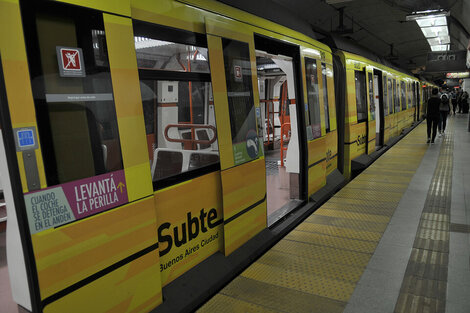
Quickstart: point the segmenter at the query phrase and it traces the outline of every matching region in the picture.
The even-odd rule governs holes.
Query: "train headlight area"
[[[0,255],[1,285],[8,270],[12,296],[0,310],[45,313],[84,312],[142,312],[233,311],[304,312],[316,307],[335,312],[345,309],[356,285],[381,247],[380,239],[396,221],[395,213],[408,209],[400,200],[410,196],[408,186],[422,183],[414,224],[421,218],[412,255],[422,255],[430,244],[439,253],[449,253],[449,229],[467,230],[465,221],[449,219],[449,207],[437,209],[421,196],[441,194],[440,184],[450,186],[453,144],[469,110],[465,93],[460,93],[459,104],[463,114],[453,116],[439,144],[426,146],[424,121],[428,101],[435,84],[363,55],[325,44],[299,32],[217,2],[209,1],[108,1],[46,1],[0,0],[0,170],[7,215],[0,211],[0,240],[7,243]],[[404,284],[395,308],[404,308],[413,293]],[[422,169],[421,160],[433,157],[440,166],[430,179],[433,168]],[[435,222],[448,223],[437,230],[426,228]],[[292,300],[271,305],[287,294]],[[454,150],[460,156],[468,147]],[[271,304],[254,299],[273,299]],[[430,278],[409,276],[409,280]]]

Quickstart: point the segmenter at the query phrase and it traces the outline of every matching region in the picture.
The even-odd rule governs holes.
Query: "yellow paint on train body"
[[[229,38],[247,43],[249,48],[254,107],[259,108],[255,44],[254,34],[299,46],[302,93],[307,100],[305,62],[306,57],[316,60],[320,94],[328,85],[327,91],[330,130],[326,128],[324,98],[320,96],[321,137],[307,142],[308,176],[307,195],[311,196],[326,184],[326,177],[337,168],[338,133],[342,129],[337,124],[333,70],[333,55],[329,47],[295,31],[215,1],[205,0],[128,0],[108,1],[50,0],[58,3],[89,8],[101,12],[106,34],[106,41],[123,165],[127,187],[128,203],[104,212],[61,226],[42,231],[31,236],[41,300],[53,298],[78,283],[83,284],[75,290],[49,302],[42,311],[50,313],[77,312],[147,312],[162,303],[162,288],[216,252],[230,254],[267,227],[265,161],[263,155],[242,164],[236,164],[233,152],[222,44],[222,38]],[[189,31],[207,36],[213,93],[216,116],[221,169],[155,192],[150,173],[144,120],[132,25],[133,20]],[[13,127],[37,127],[36,107],[34,103],[19,4],[19,0],[0,0],[0,46],[9,108]],[[370,73],[375,69],[382,71],[385,77],[411,82],[418,82],[414,78],[350,53],[338,52],[345,66],[347,82],[345,135],[344,176],[350,177],[351,160],[374,149],[375,145],[375,121],[371,121],[370,104],[368,103],[369,121],[358,123],[357,118],[354,70]],[[385,117],[385,142],[412,123],[414,111],[410,108],[402,112],[393,113]],[[47,185],[43,156],[40,144],[35,152],[41,190],[51,186]],[[17,152],[19,171],[24,193],[29,193],[22,153]],[[322,63],[326,69],[326,81],[323,80]],[[123,265],[119,262],[131,259]]]
[[[129,256],[139,252],[157,243],[157,237],[155,232],[156,222],[153,197],[138,201],[61,227],[44,231],[33,235],[32,240],[37,268],[41,299],[45,299],[115,264]],[[124,302],[128,302],[121,312],[132,312],[138,307],[142,305],[147,308],[151,305],[155,306],[162,302],[161,292],[160,269],[157,253],[153,250],[122,267],[108,273],[73,292],[46,306],[44,312],[71,312],[70,308],[79,312],[105,312]],[[140,313],[146,310],[135,310]],[[120,294],[119,298],[113,294]],[[113,289],[113,293],[108,292]]]
[[[386,108],[395,105],[395,97],[398,97],[397,105],[401,108],[399,88],[400,82],[409,83],[419,83],[418,79],[357,55],[339,50],[337,54],[340,58],[346,70],[346,105],[345,128],[345,154],[344,175],[347,179],[351,177],[351,160],[367,152],[369,154],[375,151],[375,129],[376,121],[371,119],[370,98],[366,95],[368,118],[364,121],[358,122],[356,84],[355,72],[371,73],[375,70],[381,71],[383,76],[384,86],[387,86],[387,79],[395,80],[396,83],[391,90],[396,94],[392,103],[387,99],[384,100],[389,104]],[[384,119],[384,141],[386,142],[393,137],[397,136],[406,128],[412,126],[414,115],[414,109],[406,109],[402,112],[395,112],[393,107],[393,113],[386,115]],[[407,108],[412,104],[406,104]],[[379,118],[376,114],[376,119]]]
[[[308,142],[308,152],[309,150],[308,159],[308,194],[311,195],[321,188],[326,184],[326,155],[324,151],[326,150],[326,137],[322,137]]]
[[[338,138],[338,134],[337,130],[335,130],[328,133],[327,132],[326,139],[326,177],[330,174],[337,168],[338,150],[337,142]]]
[[[174,188],[167,188],[156,192],[154,197],[158,226],[157,230],[159,245],[161,281],[163,287],[211,255],[219,251],[223,252],[224,242],[224,237],[222,203],[222,187],[220,177],[220,172],[217,171],[191,180]]]

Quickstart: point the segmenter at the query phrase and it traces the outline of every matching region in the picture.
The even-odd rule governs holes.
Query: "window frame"
[[[357,124],[361,123],[369,121],[368,120],[369,112],[367,105],[368,100],[367,99],[367,73],[364,68],[364,70],[360,71],[358,70],[354,70],[355,86],[355,92],[356,106],[356,110]],[[360,113],[366,114],[365,115],[365,117],[361,119],[359,119],[358,101],[357,88],[357,84],[358,80],[357,79],[356,74],[360,74],[359,73],[363,75],[363,88],[361,96],[362,96],[362,105],[365,106],[365,111]]]
[[[116,139],[119,145],[118,151],[120,155],[120,167],[111,171],[105,169],[105,173],[96,173],[93,175],[65,181],[59,181],[58,164],[55,153],[53,141],[53,132],[50,121],[49,110],[40,107],[47,106],[45,80],[36,84],[31,83],[36,79],[44,75],[41,58],[37,56],[40,50],[40,37],[38,33],[38,28],[37,17],[41,14],[45,14],[59,18],[66,16],[72,20],[76,21],[78,17],[86,16],[89,20],[89,26],[96,27],[96,30],[105,32],[104,20],[102,12],[90,8],[82,7],[78,7],[71,11],[71,4],[56,2],[35,2],[27,6],[21,3],[21,15],[23,23],[25,47],[31,86],[32,88],[34,105],[36,113],[37,135],[41,144],[42,159],[44,167],[46,181],[48,187],[56,186],[78,180],[91,178],[100,175],[125,170],[124,165],[119,126],[112,80],[106,39],[104,42],[104,52],[107,58],[107,65],[102,65],[94,64],[94,69],[103,69],[102,73],[109,75],[109,81],[111,88],[112,100],[97,100],[93,102],[113,101],[112,104],[115,116],[116,132]],[[84,46],[82,48],[85,71],[89,76],[92,72],[89,66],[93,53],[93,49],[84,50]],[[93,155],[99,154],[103,152],[92,151]],[[31,58],[34,58],[35,62],[30,62]],[[91,137],[91,141],[96,140]],[[37,95],[44,95],[44,99],[43,97]],[[70,103],[78,103],[79,101]],[[90,31],[95,29],[90,28]]]
[[[325,124],[325,132],[328,133],[331,131],[329,108],[328,89],[328,85],[327,81],[328,79],[327,75],[322,72],[326,72],[328,67],[326,62],[321,62],[322,79],[324,108]],[[326,99],[326,104],[325,102]]]
[[[151,23],[139,20],[132,19],[134,36],[138,36],[175,43],[187,45],[191,45],[208,49],[207,38],[202,34]],[[138,68],[139,82],[143,80],[163,81],[194,82],[207,82],[211,84],[212,89],[212,81],[211,70],[209,66],[209,73],[193,72],[186,72],[156,69],[148,69]],[[152,181],[154,191],[157,191],[213,172],[220,171],[220,146],[217,151],[219,158],[218,162],[160,179]]]
[[[312,139],[309,140],[314,140],[322,137],[321,132],[321,112],[320,97],[319,86],[318,63],[318,59],[308,56],[304,56],[304,62],[306,85],[307,98],[308,114],[308,122],[306,126],[312,128]],[[314,103],[310,103],[310,99],[308,94],[309,90],[308,83],[309,85],[310,78],[308,73],[309,73],[307,68],[308,64],[307,63],[313,64],[315,67],[314,71],[316,76],[317,95],[312,95]],[[315,136],[313,130],[312,126],[316,124],[312,123],[315,121],[316,113],[318,113],[319,122],[320,126],[320,136]],[[308,137],[308,130],[307,135]]]

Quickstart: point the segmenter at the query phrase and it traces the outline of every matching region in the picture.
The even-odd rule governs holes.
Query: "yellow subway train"
[[[325,187],[329,175],[342,175],[346,181],[352,178],[358,158],[371,155],[423,117],[430,84],[415,77],[349,52],[336,50],[305,35],[264,19],[211,0],[75,0],[41,1],[0,0],[0,69],[1,123],[10,183],[5,192],[8,199],[7,255],[14,300],[30,312],[148,312],[165,302],[163,288],[214,254],[228,257],[265,229],[273,228]]]

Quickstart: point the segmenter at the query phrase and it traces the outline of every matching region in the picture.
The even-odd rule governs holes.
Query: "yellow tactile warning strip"
[[[427,149],[426,145],[421,144],[426,137],[426,125],[420,125],[381,157],[290,233],[198,310],[202,312],[342,312],[351,296],[391,218],[421,161]],[[423,237],[443,236],[437,232],[423,234]],[[440,219],[435,216],[425,221],[439,223]]]
[[[442,144],[437,164],[426,199],[415,239],[395,309],[395,313],[436,312],[445,312],[446,304],[449,255],[450,223],[450,207],[452,183],[453,151],[453,123],[451,122]]]

